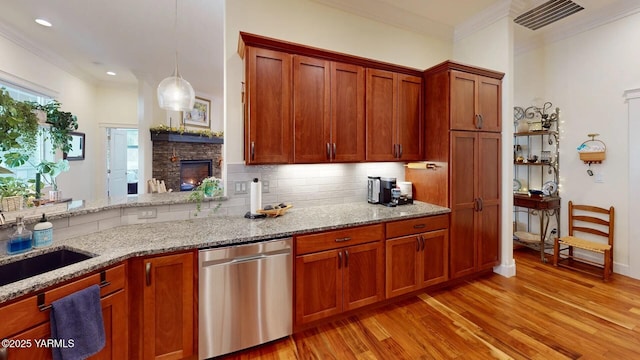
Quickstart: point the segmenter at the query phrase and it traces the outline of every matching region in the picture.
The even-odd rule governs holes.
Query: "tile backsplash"
[[[227,197],[232,200],[222,205],[228,215],[243,214],[249,210],[249,183],[254,177],[269,183],[268,192],[263,191],[262,205],[285,203],[290,203],[297,207],[304,207],[361,201],[366,201],[367,185],[367,176],[396,177],[398,181],[403,181],[405,174],[403,163],[385,162],[379,163],[328,164],[249,166],[241,164],[227,164],[227,177],[225,186],[227,190]],[[235,193],[236,183],[246,183],[246,193]]]

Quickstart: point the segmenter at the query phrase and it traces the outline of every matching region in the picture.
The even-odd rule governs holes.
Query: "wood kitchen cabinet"
[[[473,131],[477,130],[493,132],[501,132],[501,80],[471,73],[455,70],[451,70],[450,74],[451,124],[451,129],[460,130],[469,130]]]
[[[310,163],[363,161],[365,148],[364,95],[365,82],[364,67],[329,61],[305,56],[293,55],[293,105],[294,149],[293,162],[298,163]]]
[[[106,341],[105,348],[88,359],[125,359],[128,355],[128,327],[126,265],[122,264],[105,270],[104,283],[99,273],[86,276],[63,285],[58,285],[38,293],[44,294],[41,304],[45,306],[56,300],[95,284],[102,284],[100,290]],[[52,359],[51,349],[46,347],[38,347],[35,343],[35,339],[49,339],[51,334],[50,323],[50,309],[46,308],[40,311],[38,295],[33,295],[4,306],[0,308],[0,318],[2,322],[0,329],[0,339],[8,339],[29,341],[32,346],[20,348],[14,347],[6,349],[6,358],[14,360]]]
[[[287,53],[254,47],[245,47],[245,77],[244,108],[245,142],[245,164],[267,164],[290,163],[292,159],[292,129],[291,106],[291,80],[292,66],[291,55]]]
[[[450,278],[457,278],[491,268],[499,262],[500,249],[501,199],[500,193],[501,175],[501,80],[504,74],[499,72],[447,61],[425,71],[425,117],[426,159],[441,163],[441,167],[428,174],[423,171],[406,172],[407,181],[413,181],[417,200],[427,201],[451,208],[449,268]],[[433,198],[434,189],[445,189],[446,195]],[[434,180],[426,186],[421,178],[428,177]]]
[[[296,326],[309,323],[380,301],[384,299],[384,229],[382,224],[325,232],[316,234],[297,236],[295,240],[296,248],[295,277],[295,316]]]
[[[131,318],[131,332],[132,342],[130,358],[139,359],[181,359],[196,356],[196,316],[194,303],[197,303],[195,260],[195,252],[186,252],[177,254],[131,259],[131,271],[130,282],[132,293],[130,304]]]
[[[419,290],[448,280],[449,220],[449,215],[437,215],[437,216],[386,223],[386,298],[389,298]]]
[[[460,277],[482,270],[491,268],[498,264],[499,259],[501,218],[500,213],[500,182],[501,171],[500,160],[501,156],[500,133],[451,131],[452,150],[451,171],[452,175],[451,184],[451,247],[450,269],[452,278]]]
[[[422,78],[415,76],[375,69],[367,69],[366,116],[367,129],[366,154],[366,161],[400,161],[422,160],[424,155],[423,120],[423,101]]]

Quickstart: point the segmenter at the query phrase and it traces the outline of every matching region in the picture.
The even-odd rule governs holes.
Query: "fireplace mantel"
[[[150,130],[151,134],[151,140],[154,141],[182,142],[189,143],[196,143],[219,144],[224,144],[224,138],[220,137],[209,137],[196,134],[182,133],[182,134],[173,132],[159,131]]]

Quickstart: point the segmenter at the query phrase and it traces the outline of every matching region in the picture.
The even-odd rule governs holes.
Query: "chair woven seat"
[[[565,236],[567,237],[562,237],[557,240],[562,244],[568,245],[587,250],[602,253],[606,250],[610,250],[611,246],[608,244],[600,243],[580,238],[572,236]]]

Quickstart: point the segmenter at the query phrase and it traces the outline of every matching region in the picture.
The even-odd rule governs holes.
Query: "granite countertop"
[[[33,250],[24,254],[9,256],[0,254],[0,265],[60,248],[66,248],[94,255],[93,258],[30,278],[0,287],[0,304],[24,295],[120,262],[129,258],[183,250],[211,248],[285,237],[300,234],[389,221],[449,213],[450,209],[417,201],[413,204],[394,207],[386,207],[363,202],[303,208],[292,208],[282,217],[251,220],[238,216],[217,216],[169,222],[129,225],[55,242],[51,248]]]
[[[114,197],[90,201],[81,200],[77,200],[28,208],[22,210],[9,212],[4,213],[6,224],[0,225],[0,229],[12,226],[15,222],[16,216],[22,216],[26,224],[37,222],[44,212],[49,220],[82,215],[119,208],[168,205],[186,203],[191,202],[188,198],[191,192],[169,192],[167,193],[140,194],[133,196]],[[202,202],[226,200],[226,197],[215,197],[213,198],[205,197]]]

